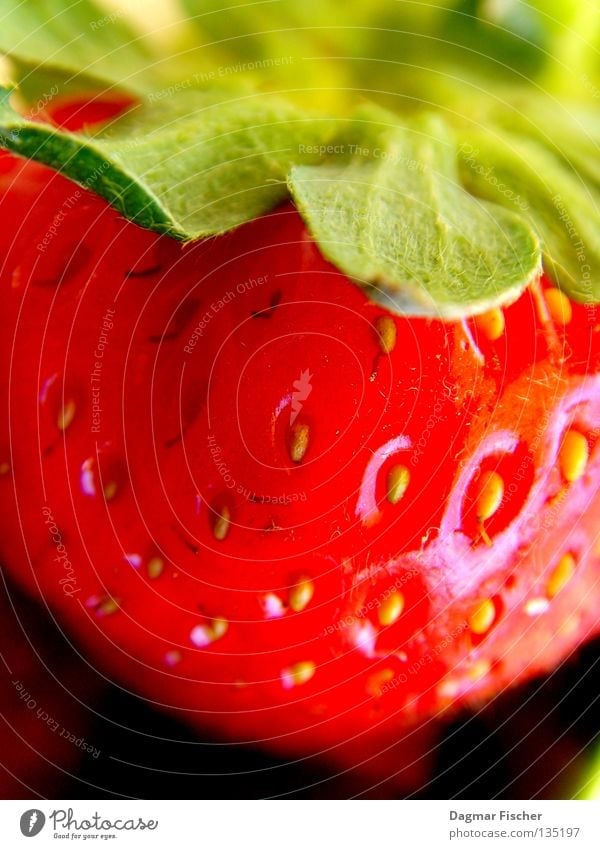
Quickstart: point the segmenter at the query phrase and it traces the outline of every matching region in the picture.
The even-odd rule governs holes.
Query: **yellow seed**
[[[535,597],[528,600],[525,604],[524,609],[526,614],[532,617],[536,617],[547,612],[550,606],[548,600],[545,598]]]
[[[315,664],[311,661],[303,661],[292,666],[283,671],[282,678],[284,686],[289,689],[294,686],[298,686],[308,682],[314,676],[316,669]]]
[[[544,296],[549,314],[552,320],[557,324],[563,326],[568,324],[572,319],[572,308],[570,300],[563,292],[556,288],[550,288],[544,292]]]
[[[222,638],[228,630],[229,625],[228,621],[222,618],[218,618],[213,620],[211,628],[213,639],[216,640]]]
[[[474,682],[478,681],[487,676],[491,669],[491,665],[489,661],[484,659],[479,659],[472,664],[467,671],[467,675],[470,680]]]
[[[561,557],[551,574],[547,584],[546,591],[547,596],[552,599],[564,588],[574,575],[576,564],[575,558],[570,552]]]
[[[387,482],[387,495],[388,501],[392,504],[397,504],[404,496],[410,482],[410,471],[405,465],[398,465],[389,470]]]
[[[558,457],[560,469],[563,476],[567,482],[572,483],[580,479],[585,471],[589,457],[589,449],[587,440],[580,432],[573,430],[569,430],[563,438]]]
[[[397,330],[395,320],[389,316],[379,316],[375,322],[375,327],[378,335],[379,341],[382,351],[386,354],[390,354],[395,347],[397,339]]]
[[[290,455],[293,462],[297,463],[301,462],[305,455],[308,446],[309,436],[309,427],[305,424],[298,425],[295,425],[292,430],[292,436],[290,444]]]
[[[300,612],[309,604],[314,594],[314,585],[312,581],[306,578],[303,578],[291,589],[289,597],[289,607],[295,612]]]
[[[19,287],[23,280],[23,270],[22,266],[18,266],[12,271],[11,278],[11,288],[15,289]]]
[[[383,686],[394,678],[394,670],[387,668],[372,674],[367,680],[366,687],[367,694],[373,698],[380,698],[383,694]]]
[[[112,481],[109,481],[104,488],[104,495],[106,502],[111,500],[115,497],[118,488],[116,482]]]
[[[460,681],[455,678],[448,678],[441,682],[437,689],[438,694],[443,701],[454,700],[460,691]]]
[[[0,462],[0,476],[3,476],[9,473],[10,469],[10,463],[8,462]]]
[[[499,308],[494,308],[486,312],[476,316],[474,320],[475,325],[478,331],[490,341],[496,341],[503,335],[505,328],[505,319],[503,311]]]
[[[492,626],[496,617],[496,612],[494,602],[490,599],[485,599],[476,605],[469,614],[468,621],[469,626],[472,632],[478,635],[485,634]]]
[[[222,542],[228,534],[231,522],[231,515],[229,509],[225,506],[217,517],[213,529],[214,538]]]
[[[266,593],[260,600],[261,605],[267,618],[277,618],[283,616],[285,612],[285,606],[281,598],[276,593]]]
[[[478,520],[482,522],[492,517],[497,511],[501,505],[504,494],[504,482],[501,476],[495,471],[487,471],[482,474],[478,482],[478,493],[475,505],[476,513]]]
[[[193,628],[190,634],[191,641],[197,648],[204,648],[222,637],[227,633],[228,627],[228,623],[226,619],[219,618],[207,623],[198,625]]]
[[[405,603],[404,597],[402,593],[396,591],[389,596],[378,608],[378,616],[379,622],[383,627],[391,625],[399,618],[403,611]]]
[[[57,426],[59,430],[66,430],[70,425],[74,419],[76,408],[74,400],[69,400],[62,407],[57,417]]]
[[[164,568],[164,561],[159,557],[154,557],[148,562],[147,567],[148,574],[151,579],[155,579],[159,577],[162,573]]]
[[[552,507],[556,507],[562,503],[566,498],[568,494],[566,488],[563,487],[553,496],[548,499],[548,505]]]
[[[111,597],[108,597],[101,601],[96,608],[96,612],[97,614],[105,616],[113,614],[119,610],[120,604],[118,600]]]

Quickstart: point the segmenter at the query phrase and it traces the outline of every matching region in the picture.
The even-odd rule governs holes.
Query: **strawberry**
[[[204,731],[293,755],[320,754],[331,763],[354,764],[382,779],[403,770],[415,780],[432,718],[447,710],[491,698],[505,687],[551,668],[598,629],[596,606],[600,548],[595,535],[600,499],[600,326],[595,307],[573,303],[545,277],[535,281],[516,302],[469,320],[450,322],[395,315],[376,304],[325,259],[290,203],[226,235],[184,246],[123,220],[103,200],[40,165],[5,156],[1,161],[1,402],[9,412],[0,437],[0,553],[20,585],[42,594],[81,645],[119,679]]]
[[[0,607],[3,624],[3,643],[0,679],[0,710],[2,718],[2,753],[0,757],[0,796],[5,799],[45,796],[50,792],[57,792],[84,758],[97,758],[100,753],[87,736],[89,723],[89,700],[96,700],[99,690],[98,682],[61,636],[57,635],[55,625],[45,614],[4,581],[0,590]]]

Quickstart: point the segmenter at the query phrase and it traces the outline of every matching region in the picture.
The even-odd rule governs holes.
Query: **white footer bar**
[[[418,849],[460,847],[472,849],[537,846],[546,849],[597,849],[600,845],[600,803],[589,801],[492,802],[402,801],[228,801],[0,801],[0,847],[80,845],[113,845],[122,849],[133,847],[236,849],[249,846],[261,849],[380,849]]]

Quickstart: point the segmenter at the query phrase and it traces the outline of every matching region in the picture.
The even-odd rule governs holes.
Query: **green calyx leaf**
[[[449,130],[439,116],[428,115],[400,127],[392,115],[373,110],[374,124],[367,119],[361,142],[338,145],[341,154],[320,166],[294,166],[289,179],[292,196],[325,255],[344,272],[368,288],[371,297],[400,312],[448,318],[460,318],[514,300],[541,271],[541,259],[538,239],[527,221],[495,203],[479,200],[468,194],[459,179],[457,147]]]
[[[48,66],[76,76],[83,75],[124,86],[134,91],[143,91],[157,85],[160,73],[156,65],[156,58],[146,46],[142,38],[128,24],[123,10],[109,11],[90,0],[4,0],[0,14],[0,53],[6,54],[34,70],[42,66]]]
[[[428,114],[401,127],[393,114],[368,106],[352,121],[319,120],[281,98],[267,94],[213,91],[188,90],[150,96],[99,132],[89,134],[65,132],[19,115],[11,106],[7,89],[0,100],[0,143],[17,154],[43,162],[104,197],[128,218],[140,225],[185,241],[223,233],[264,213],[290,194],[325,255],[350,277],[369,289],[370,296],[397,312],[455,319],[515,300],[541,269],[539,241],[527,220],[497,204],[471,196],[459,181],[456,142],[440,117]]]
[[[14,112],[9,102],[10,91],[4,89],[0,103],[0,144],[20,155],[42,162],[104,197],[125,216],[141,225],[186,241],[223,233],[268,211],[287,196],[286,177],[293,162],[308,161],[301,151],[317,147],[330,130],[329,122],[312,120],[296,107],[272,95],[257,94],[233,96],[225,92],[190,91],[143,102],[99,132],[92,135],[65,132],[27,119]]]
[[[540,271],[542,254],[549,275],[574,298],[588,302],[600,300],[600,123],[595,110],[584,105],[598,99],[600,87],[595,48],[600,31],[600,13],[573,0],[508,4],[476,4],[468,0],[445,0],[437,5],[376,0],[340,12],[333,0],[233,2],[182,0],[162,47],[121,11],[110,12],[92,0],[7,0],[0,15],[0,51],[10,55],[23,102],[36,103],[31,121],[18,112],[8,90],[0,90],[0,146],[46,164],[102,196],[134,222],[185,241],[223,233],[270,210],[290,193],[326,257],[393,311],[456,319],[514,300]],[[70,133],[40,122],[51,99],[92,90],[110,91],[116,86],[139,95],[137,106],[98,132]],[[358,96],[374,97],[412,116],[407,118],[369,107],[349,119]],[[567,90],[579,98],[579,106],[557,120],[554,93]],[[549,90],[545,103],[530,85],[515,84],[531,75]],[[334,120],[315,114],[315,107],[339,116]],[[269,89],[285,90],[285,96],[265,93]]]
[[[466,133],[461,149],[461,172],[466,185],[480,197],[490,199],[516,211],[530,222],[540,236],[546,269],[553,280],[573,299],[586,303],[600,301],[600,196],[598,186],[594,179],[594,168],[598,168],[598,158],[580,156],[583,147],[574,142],[572,159],[563,158],[558,147],[546,147],[541,140],[498,129]],[[574,166],[580,158],[581,171]]]

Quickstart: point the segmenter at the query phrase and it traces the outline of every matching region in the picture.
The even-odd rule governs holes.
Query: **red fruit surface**
[[[49,792],[60,793],[60,789],[85,757],[97,758],[100,754],[88,736],[93,704],[100,692],[97,679],[56,632],[56,627],[46,613],[25,599],[12,586],[7,585],[3,576],[0,592],[0,613],[2,620],[2,661],[0,668],[0,798],[30,798],[34,796],[47,796]]]
[[[600,318],[596,307],[562,302],[547,280],[538,281],[518,302],[483,319],[454,324],[387,314],[323,258],[291,204],[224,236],[185,247],[124,221],[100,199],[42,167],[3,156],[0,182],[1,404],[9,412],[0,435],[0,554],[22,586],[40,592],[89,653],[129,686],[203,730],[296,755],[321,753],[332,762],[359,763],[379,775],[407,767],[421,750],[428,723],[448,708],[492,697],[505,687],[551,668],[598,629],[600,477]],[[59,527],[62,560],[47,522]]]

